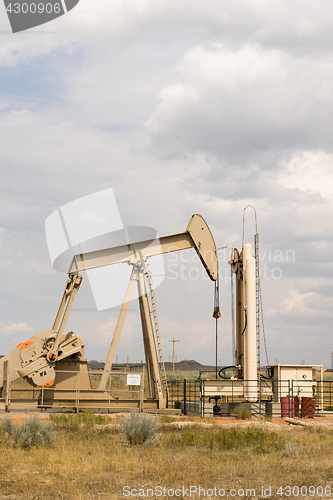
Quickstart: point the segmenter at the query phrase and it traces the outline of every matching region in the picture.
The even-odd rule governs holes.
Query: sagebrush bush
[[[20,424],[13,424],[10,418],[6,418],[1,425],[1,431],[8,433],[14,442],[15,446],[19,446],[23,448],[30,448],[33,446],[48,446],[55,440],[55,436],[52,423],[43,422],[36,416],[27,419]]]
[[[154,446],[158,444],[159,440],[157,434],[158,427],[158,423],[157,419],[146,414],[132,411],[129,417],[125,418],[121,418],[121,431],[126,441],[130,445],[134,445],[136,444],[148,446]]]
[[[251,412],[248,408],[242,407],[238,407],[238,406],[234,408],[234,412],[233,412],[237,419],[245,420],[251,418]]]
[[[1,431],[5,433],[11,434],[12,428],[13,425],[10,417],[6,417],[1,423]]]
[[[288,457],[291,456],[295,455],[296,451],[297,453],[298,444],[296,440],[290,440],[292,441],[287,441],[284,445],[283,452],[282,450],[283,455]]]

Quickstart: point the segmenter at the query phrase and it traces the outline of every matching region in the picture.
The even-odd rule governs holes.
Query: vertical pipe
[[[243,374],[243,365],[244,343],[244,339],[242,333],[244,326],[244,315],[243,292],[243,280],[242,273],[239,266],[236,276],[236,354],[236,365],[242,368],[238,369],[238,373],[242,378]]]
[[[251,252],[252,254],[252,245],[244,245],[244,253],[246,257],[245,278],[245,300],[247,319],[247,326],[244,335],[244,367],[245,395],[246,399],[251,402],[257,401],[257,357],[256,334],[256,281],[255,258],[251,256],[247,256]],[[249,247],[245,251],[245,247]]]
[[[246,280],[246,270],[247,258],[252,256],[252,245],[248,244],[244,244],[242,250],[242,264],[243,262],[242,271],[239,267],[237,275],[236,294],[236,324],[237,360],[237,364],[241,368],[237,371],[241,378],[246,379],[244,372],[245,370],[245,334],[244,330],[245,326],[246,294],[245,284]]]

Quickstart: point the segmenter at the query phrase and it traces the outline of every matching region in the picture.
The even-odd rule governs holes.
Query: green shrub
[[[15,446],[19,446],[23,448],[30,448],[33,446],[49,446],[55,439],[55,435],[53,431],[53,424],[48,422],[43,422],[36,416],[27,419],[20,424],[15,425],[12,423],[10,418],[6,418],[2,423],[1,430],[9,434],[14,442]]]
[[[1,431],[9,434],[10,435],[13,427],[12,422],[10,417],[6,417],[1,423]]]
[[[242,420],[245,420],[251,418],[251,412],[248,408],[242,407],[235,407],[233,412],[235,417]]]
[[[106,425],[110,423],[110,418],[104,415],[98,414],[99,415],[94,415],[95,420],[95,424],[102,425]]]
[[[58,426],[64,428],[72,432],[77,432],[82,424],[88,430],[93,428],[95,424],[102,425],[106,425],[110,423],[110,419],[106,416],[102,415],[97,415],[92,412],[92,409],[87,411],[74,414],[67,414],[55,415],[51,416],[52,422]]]
[[[243,450],[247,449],[259,454],[263,453],[268,454],[284,450],[285,441],[280,435],[275,432],[270,432],[255,428],[240,430],[236,428],[232,429],[228,429],[222,428],[217,431],[209,429],[205,430],[199,429],[194,429],[188,430],[179,435],[173,434],[169,439],[170,444],[183,447],[191,446],[192,447],[201,447],[205,449],[217,449],[222,451],[235,450]]]
[[[55,424],[56,428],[58,428],[59,427],[72,433],[80,431],[79,430],[80,426],[80,422],[77,414],[71,414],[65,415],[67,414],[60,414],[62,415],[57,415],[51,416],[51,420],[53,424]]]
[[[170,423],[175,421],[176,419],[168,415],[163,415],[159,417],[159,422],[162,423]]]
[[[85,428],[91,430],[95,425],[95,414],[90,410],[87,412],[83,413],[84,418],[82,420]]]
[[[283,455],[288,457],[291,456],[295,455],[298,446],[296,440],[291,440],[293,441],[287,441],[284,445],[282,452]]]
[[[125,419],[121,417],[120,425],[122,434],[129,445],[133,445],[138,444],[148,446],[154,446],[158,444],[159,439],[156,433],[158,428],[158,424],[157,419],[145,414],[132,411],[129,417],[125,418]]]

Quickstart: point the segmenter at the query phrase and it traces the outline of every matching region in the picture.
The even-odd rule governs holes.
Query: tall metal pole
[[[175,342],[179,342],[179,340],[175,340],[174,336],[172,340],[170,340],[168,341],[173,343],[173,375],[175,372]]]
[[[215,362],[216,366],[216,381],[217,379],[218,370],[218,366],[217,357],[218,357],[217,350],[217,337],[218,327],[217,318],[216,320],[216,364]]]

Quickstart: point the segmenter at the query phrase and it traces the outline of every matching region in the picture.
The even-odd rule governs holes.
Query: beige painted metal
[[[203,392],[204,396],[213,396],[217,395],[220,396],[224,396],[235,397],[244,395],[244,381],[235,379],[236,380],[203,380]]]
[[[244,396],[247,401],[254,402],[258,400],[257,393],[257,355],[256,332],[256,266],[255,259],[252,255],[246,258],[245,275],[245,303],[247,318],[247,323],[244,335],[244,380],[246,381],[244,389]],[[252,248],[249,244],[250,250],[252,253]]]
[[[70,275],[66,283],[61,302],[54,323],[53,327],[53,331],[57,331],[54,341],[54,343],[48,354],[48,361],[53,363],[58,360],[58,356],[59,346],[63,339],[63,333],[75,296],[79,288],[82,281],[82,276],[77,274],[75,275]],[[60,321],[60,325],[58,329],[58,326]]]
[[[250,257],[252,257],[252,245],[250,244],[244,244],[243,247],[242,251],[243,267],[244,271],[246,270],[247,260]]]
[[[209,229],[203,218],[199,215],[195,213],[192,217],[188,225],[186,232],[178,234],[167,236],[154,240],[147,240],[105,249],[89,252],[77,254],[73,258],[67,274],[71,274],[95,268],[114,264],[127,262],[136,263],[138,252],[144,258],[191,248],[195,249],[209,276],[214,281],[217,279],[218,265],[215,242]]]
[[[144,270],[140,269],[138,282],[139,302],[144,347],[147,365],[147,373],[150,395],[151,399],[159,399],[159,408],[165,408],[166,403],[162,385],[160,371],[154,334],[149,307],[148,297],[146,291],[144,276]]]
[[[237,373],[236,378],[247,380],[244,389],[244,396],[248,402],[253,402],[257,401],[258,384],[257,381],[257,348],[256,321],[257,317],[256,302],[256,263],[255,259],[252,255],[252,245],[244,243],[241,254],[238,258],[238,251],[234,248],[232,249],[231,258],[229,262],[234,273],[236,273],[236,353]]]
[[[71,275],[66,283],[61,301],[53,326],[52,330],[44,330],[31,338],[27,342],[20,344],[12,351],[0,360],[0,389],[3,385],[4,365],[7,361],[11,382],[21,377],[28,377],[35,385],[40,386],[47,384],[51,384],[55,379],[55,363],[75,354],[83,356],[83,350],[84,344],[81,337],[72,332],[64,334],[64,329],[75,296],[80,286],[82,279],[81,275]],[[59,325],[59,331],[55,330]]]
[[[164,392],[167,400],[169,396],[166,373],[164,361],[162,348],[162,344],[160,335],[158,319],[157,315],[156,302],[153,281],[153,277],[148,256],[146,259],[146,266],[147,272],[145,273],[147,277],[149,288],[151,306],[152,312],[151,310],[153,320],[156,338],[157,344],[158,354],[160,362],[160,371]]]
[[[194,243],[194,247],[205,269],[211,280],[216,281],[218,276],[218,261],[216,251],[216,246],[211,232],[208,226],[204,220],[200,215],[196,214],[192,216],[192,217],[187,227],[187,231],[191,236]]]
[[[118,319],[110,347],[105,364],[104,369],[99,385],[99,390],[105,390],[117,348],[130,303],[131,299],[134,289],[135,283],[138,279],[138,268],[135,266],[132,271],[128,286]]]
[[[165,408],[165,398],[162,385],[153,327],[149,307],[147,292],[145,284],[143,264],[147,257],[190,248],[195,249],[210,278],[216,281],[218,274],[218,264],[215,243],[208,227],[203,218],[196,214],[190,220],[186,232],[179,234],[163,237],[158,240],[149,240],[74,256],[68,273],[69,277],[66,283],[61,302],[52,329],[42,331],[23,344],[18,346],[0,360],[0,388],[21,377],[26,378],[46,392],[47,384],[52,385],[58,372],[57,380],[53,388],[56,392],[57,384],[65,390],[71,387],[70,377],[61,378],[59,369],[72,361],[72,369],[79,369],[82,377],[83,391],[92,391],[87,369],[87,363],[83,356],[84,344],[80,336],[73,332],[63,334],[73,301],[82,281],[79,271],[122,262],[127,262],[133,266],[133,271],[108,355],[98,392],[103,395],[108,378],[134,286],[137,281],[144,346],[146,355],[148,380],[152,408],[156,408],[156,401],[159,408]]]
[[[244,338],[242,334],[245,325],[244,321],[245,317],[244,313],[243,296],[243,277],[242,272],[239,268],[236,275],[236,360],[238,368],[237,372],[240,377],[238,378],[242,378],[243,374],[244,358]]]
[[[47,361],[47,356],[50,350],[50,345],[53,345],[54,339],[57,333],[52,330],[45,330],[32,337],[28,342],[30,344],[23,350],[21,344],[0,360],[0,388],[3,387],[3,382],[4,364],[8,361],[8,370],[10,370],[10,378],[11,382],[21,377],[28,377],[35,385],[40,386],[52,382],[55,378],[55,366]],[[82,356],[84,344],[81,337],[73,332],[69,332],[59,346],[61,353],[58,357],[58,362],[75,354]]]
[[[5,403],[5,409],[7,412],[8,406],[9,408],[10,396],[10,373],[8,369],[8,361],[7,359],[4,363],[3,368],[3,382],[4,392],[3,396]]]
[[[141,322],[147,370],[147,377],[150,397],[159,399],[159,408],[164,408],[166,403],[166,395],[162,382],[153,327],[149,307],[147,292],[144,279],[144,271],[143,264],[149,257],[160,254],[194,248],[205,268],[207,273],[212,280],[216,280],[218,273],[218,264],[214,239],[204,219],[200,215],[194,214],[191,219],[185,233],[162,237],[157,240],[148,240],[120,246],[74,255],[68,273],[76,272],[119,263],[130,263],[136,271]],[[118,343],[128,308],[128,304],[134,287],[130,284],[127,291],[107,358],[98,390],[105,390],[109,372],[110,372]]]
[[[322,365],[279,365],[271,365],[265,368],[270,370],[274,379],[273,385],[274,391],[274,401],[279,402],[281,397],[289,396],[289,391],[292,383],[294,395],[298,395],[300,397],[313,397],[314,393],[314,389],[316,386],[315,378],[316,370],[316,366],[321,369]]]

